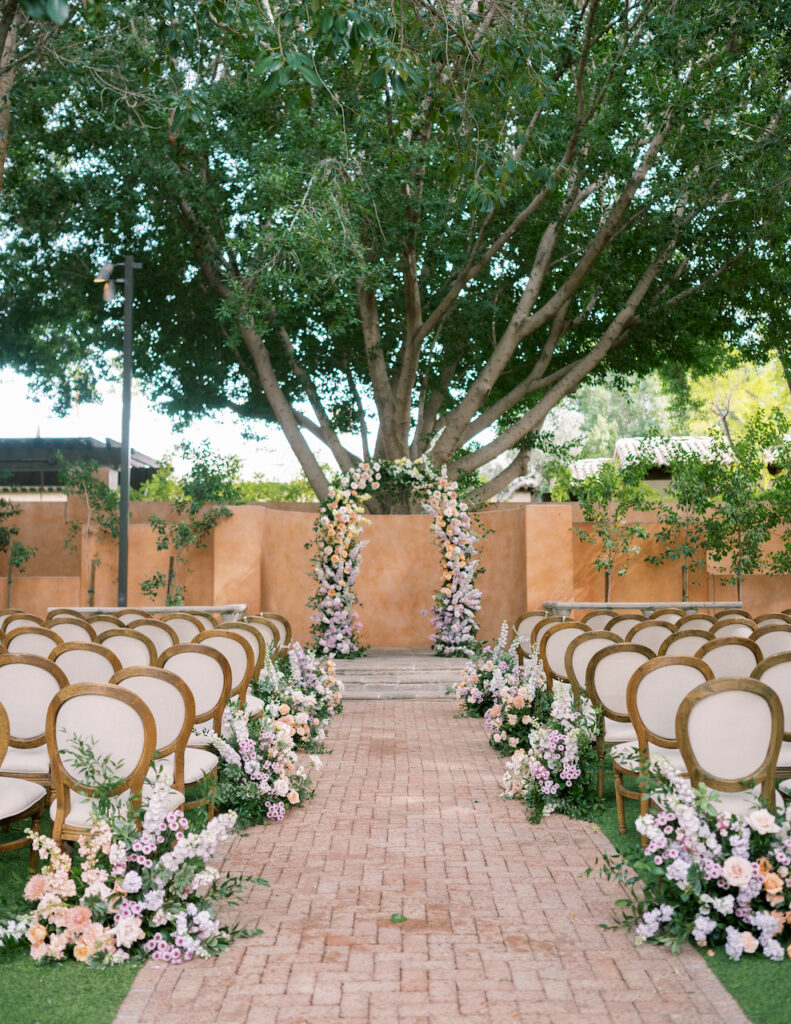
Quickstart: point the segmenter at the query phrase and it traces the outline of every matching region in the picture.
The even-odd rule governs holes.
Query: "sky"
[[[241,421],[230,413],[197,421],[185,432],[175,432],[169,419],[150,404],[136,385],[133,389],[130,432],[132,448],[157,460],[173,452],[181,441],[194,443],[208,439],[213,449],[225,455],[236,454],[243,460],[243,476],[248,479],[259,473],[271,480],[288,481],[299,475],[301,468],[282,434],[276,427],[265,428],[260,441],[244,440]],[[121,442],[121,383],[107,383],[101,391],[101,402],[80,404],[63,417],[55,415],[52,402],[32,394],[24,377],[11,370],[0,370],[0,437],[93,437],[102,442],[108,438]],[[331,457],[320,444],[316,448],[321,462],[332,463]],[[177,473],[183,471],[183,465],[177,457],[174,462]]]

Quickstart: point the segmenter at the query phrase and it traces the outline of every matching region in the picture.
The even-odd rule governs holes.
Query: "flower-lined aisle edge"
[[[432,646],[439,653],[445,655],[468,655],[473,653],[482,594],[473,583],[481,570],[477,550],[478,541],[467,504],[461,500],[457,483],[448,479],[445,467],[438,475],[428,461],[402,459],[392,462],[362,463],[336,479],[314,522],[313,563],[317,589],[310,601],[313,612],[311,631],[319,651],[325,656],[350,657],[361,652],[361,622],[355,606],[360,603],[355,588],[362,557],[365,502],[386,483],[407,490],[431,517],[431,533],[440,550],[441,586],[434,596]]]

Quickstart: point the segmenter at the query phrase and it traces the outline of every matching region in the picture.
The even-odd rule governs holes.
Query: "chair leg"
[[[597,777],[597,795],[600,800],[604,795],[604,747],[603,738],[601,735],[597,740],[597,753],[599,763]]]
[[[614,784],[619,834],[626,835],[625,807],[624,802],[624,790],[622,774],[618,766],[613,764],[614,778]]]

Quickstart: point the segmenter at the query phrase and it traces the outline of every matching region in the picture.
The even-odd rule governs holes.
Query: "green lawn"
[[[33,962],[25,948],[0,953],[0,1019],[3,1024],[111,1024],[140,965],[117,965],[103,969],[88,967],[74,961],[39,964]],[[4,921],[30,906],[21,895],[28,876],[29,849],[0,853],[0,920]]]
[[[791,1012],[791,963],[775,963],[762,956],[743,956],[739,962],[731,962],[722,950],[718,950],[714,957],[707,956],[705,949],[702,953],[707,964],[737,1001],[753,1024],[781,1024]],[[602,830],[621,854],[631,860],[636,860],[641,856],[639,838],[632,824],[638,812],[639,802],[635,800],[626,800],[627,834],[621,837],[618,831],[616,811],[611,772],[608,772],[604,812],[596,819]]]

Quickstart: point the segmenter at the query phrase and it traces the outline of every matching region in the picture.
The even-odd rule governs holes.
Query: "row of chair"
[[[603,713],[603,728],[597,743],[600,757],[599,796],[603,793],[604,749],[612,753],[620,830],[625,831],[624,799],[637,795],[623,780],[638,773],[641,758],[663,757],[681,771],[723,793],[723,806],[737,814],[747,809],[758,791],[773,806],[775,799],[775,778],[791,778],[791,649],[780,650],[765,657],[757,641],[748,637],[713,637],[710,632],[693,629],[670,635],[688,646],[681,651],[663,641],[658,651],[642,643],[635,643],[610,630],[596,630],[581,622],[553,623],[542,630],[533,629],[547,673],[548,685],[566,680],[577,697],[582,691]]]
[[[205,748],[208,742],[201,731],[206,726],[221,732],[223,709],[233,695],[255,716],[263,713],[263,702],[246,692],[251,678],[259,672],[273,636],[271,620],[224,623],[222,629],[207,629],[195,615],[179,619],[179,627],[190,631],[190,642],[181,642],[172,625],[145,617],[95,632],[96,640],[61,642],[60,632],[72,616],[55,612],[44,626],[5,619],[2,639],[11,646],[43,643],[48,656],[0,649],[0,822],[31,816],[37,828],[47,791],[54,796],[51,806],[54,838],[72,839],[86,828],[89,803],[85,781],[63,764],[56,739],[64,729],[98,741],[97,755],[107,755],[132,767],[127,788],[134,793],[140,764],[148,765],[154,755],[168,765],[173,778],[174,807],[183,803],[185,787],[207,779],[211,793],[197,802],[211,804],[217,757]],[[139,719],[138,727],[127,729],[129,716]],[[137,744],[131,753],[125,749],[126,740]],[[0,849],[22,845],[16,840]],[[148,715],[138,715],[141,702]]]

